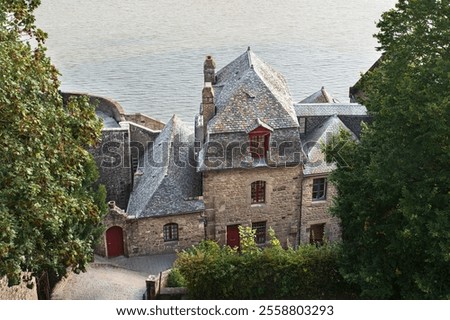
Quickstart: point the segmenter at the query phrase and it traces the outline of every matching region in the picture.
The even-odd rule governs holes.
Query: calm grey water
[[[375,25],[382,12],[394,6],[396,0],[230,0],[226,1],[208,0],[44,0],[37,13],[37,24],[49,34],[48,47],[50,56],[62,74],[62,89],[68,91],[87,92],[112,98],[120,102],[127,112],[142,112],[166,122],[174,112],[187,121],[191,121],[199,106],[203,79],[202,68],[205,55],[213,54],[219,69],[242,53],[250,46],[255,53],[285,75],[294,99],[300,100],[324,86],[328,91],[342,102],[348,101],[348,87],[356,82],[361,72],[365,72],[380,55],[375,49],[377,44],[372,35],[377,31]]]

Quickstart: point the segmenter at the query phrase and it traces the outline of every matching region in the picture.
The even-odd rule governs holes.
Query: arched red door
[[[106,231],[107,253],[108,257],[114,257],[122,255],[124,255],[124,254],[123,231],[121,227],[115,226],[110,228]]]

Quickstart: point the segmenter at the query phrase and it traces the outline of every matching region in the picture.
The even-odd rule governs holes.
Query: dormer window
[[[270,130],[267,129],[262,126],[260,126],[249,133],[250,148],[250,152],[253,158],[263,159],[266,158],[267,153],[269,145],[270,134]]]

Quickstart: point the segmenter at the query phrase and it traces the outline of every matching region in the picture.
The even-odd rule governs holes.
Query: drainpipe
[[[297,248],[300,246],[301,242],[301,236],[302,218],[302,205],[303,193],[304,181],[303,172],[304,168],[302,163],[302,167],[300,175],[300,201],[299,206],[300,204],[299,215],[298,227],[297,238],[298,236],[297,243]]]
[[[207,217],[205,216],[203,217],[204,229],[204,240],[207,240]]]

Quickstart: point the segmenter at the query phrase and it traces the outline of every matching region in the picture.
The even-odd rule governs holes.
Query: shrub
[[[283,250],[275,238],[271,238],[272,245],[263,249],[259,249],[249,241],[244,241],[246,245],[245,250],[238,251],[225,246],[221,246],[212,241],[205,241],[194,247],[179,253],[175,265],[186,281],[190,298],[197,299],[349,299],[358,297],[356,288],[347,284],[339,273],[338,260],[341,250],[339,245],[327,245],[319,247],[310,245],[302,246],[296,250],[292,249]],[[241,229],[242,240],[249,234],[248,230]]]
[[[185,287],[186,285],[186,281],[183,276],[177,268],[173,268],[170,273],[169,273],[167,286],[170,287]]]

